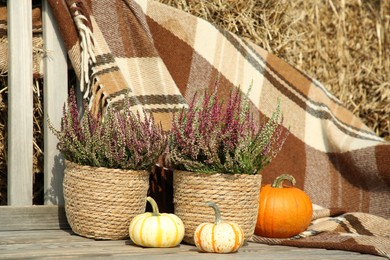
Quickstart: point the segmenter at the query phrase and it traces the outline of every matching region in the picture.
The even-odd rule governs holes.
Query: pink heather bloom
[[[266,166],[281,148],[288,135],[288,131],[280,131],[283,129],[279,104],[272,116],[267,122],[256,123],[250,110],[248,97],[242,95],[239,89],[232,91],[225,107],[219,99],[216,87],[211,95],[206,94],[198,100],[196,94],[192,99],[188,108],[174,114],[172,128],[169,137],[169,157],[174,168],[191,171],[211,172],[256,174],[265,166]]]
[[[81,119],[78,109],[75,96],[73,91],[71,91],[66,108],[64,107],[60,130],[54,129],[50,123],[50,128],[57,137],[59,141],[58,148],[64,154],[66,159],[84,165],[113,168],[140,170],[145,170],[153,167],[166,148],[167,144],[167,134],[163,130],[161,124],[157,124],[152,116],[145,113],[147,112],[134,114],[128,109],[129,105],[127,98],[121,111],[113,107],[108,107],[104,115],[94,116],[88,107],[84,106],[85,112]]]

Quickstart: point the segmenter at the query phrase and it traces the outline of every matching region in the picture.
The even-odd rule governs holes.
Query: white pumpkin
[[[199,225],[196,229],[194,233],[194,238],[195,244],[198,249],[203,252],[222,253],[231,253],[237,251],[242,245],[244,241],[244,233],[240,226],[233,222],[225,222],[221,220],[221,216],[220,211],[217,205],[213,202],[207,202],[207,204],[213,208],[215,212],[215,223],[203,223]]]
[[[145,247],[175,247],[181,242],[184,236],[184,224],[180,218],[173,214],[163,213],[159,213],[157,203],[151,197],[147,197],[147,201],[152,205],[153,212],[148,212],[138,215],[130,222],[129,233],[131,240],[137,245]]]

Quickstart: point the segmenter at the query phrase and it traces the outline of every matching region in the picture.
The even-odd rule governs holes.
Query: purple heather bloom
[[[284,142],[285,138],[281,138],[280,131],[282,128],[279,124],[281,114],[278,106],[274,114],[267,123],[256,124],[253,115],[250,110],[247,97],[242,95],[239,89],[231,92],[230,97],[225,107],[218,97],[216,87],[211,95],[205,94],[199,102],[195,102],[195,96],[191,101],[188,109],[182,109],[179,113],[175,113],[169,140],[169,148],[171,163],[174,167],[187,170],[211,172],[243,173],[254,174],[270,162],[270,155],[274,155],[278,150],[274,146],[280,148]]]

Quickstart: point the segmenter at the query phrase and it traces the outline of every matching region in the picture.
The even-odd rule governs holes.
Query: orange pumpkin
[[[287,187],[283,187],[283,182],[286,180],[290,181],[294,186],[296,182],[293,176],[284,174],[275,179],[272,185],[268,184],[261,188],[259,202],[258,217],[255,230],[255,234],[260,236],[274,238],[286,238],[294,236],[307,229],[311,221],[313,212],[312,203],[308,195],[303,191],[299,189],[291,186]]]

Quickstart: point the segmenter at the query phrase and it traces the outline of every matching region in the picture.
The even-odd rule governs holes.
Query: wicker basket
[[[147,193],[149,186],[149,173],[146,171],[140,171],[124,170],[85,166],[66,161],[64,181],[64,194],[66,215],[73,232],[82,236],[97,239],[104,239],[117,240],[127,238],[130,221],[137,215],[145,212],[146,200]]]
[[[174,171],[173,179],[174,197],[174,205],[175,213],[183,222],[185,226],[185,235],[183,241],[190,244],[194,244],[193,236],[196,228],[199,224],[206,222],[213,223],[215,219],[213,209],[207,206],[204,202],[211,201],[217,203],[221,211],[222,220],[234,222],[240,225],[244,232],[246,240],[253,234],[257,220],[259,196],[261,181],[261,175],[231,174],[210,174],[181,171]]]

